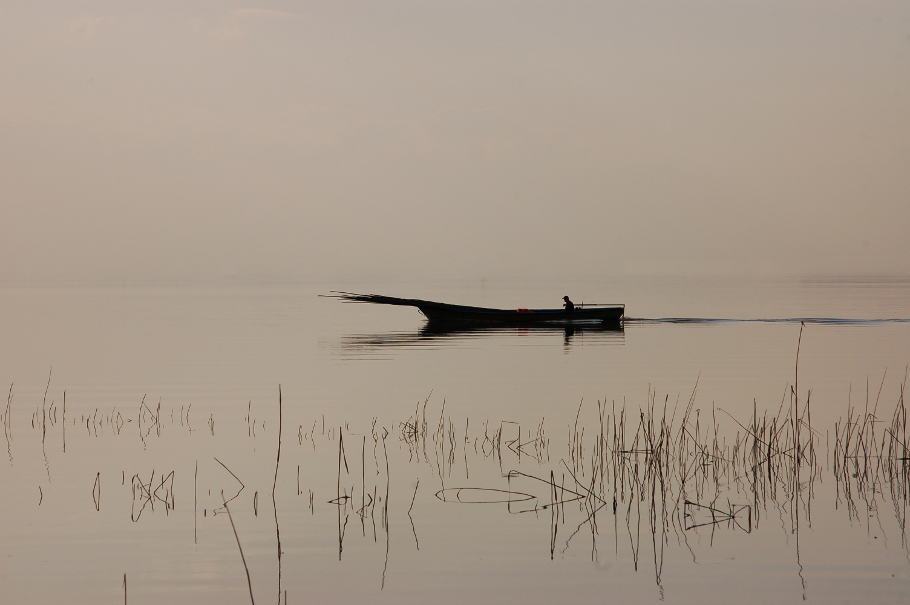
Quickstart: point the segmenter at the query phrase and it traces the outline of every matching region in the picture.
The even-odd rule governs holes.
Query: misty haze
[[[0,465],[0,591],[4,603],[69,602],[490,603],[616,600],[631,603],[903,603],[910,592],[910,548],[906,532],[910,479],[906,394],[910,347],[910,6],[905,2],[519,2],[372,2],[320,1],[135,3],[49,0],[0,6],[0,370],[3,461]]]

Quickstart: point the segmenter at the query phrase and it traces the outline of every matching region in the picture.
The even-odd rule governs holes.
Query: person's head
[[[565,296],[563,297],[564,301],[569,302],[569,300],[570,300],[568,296]]]

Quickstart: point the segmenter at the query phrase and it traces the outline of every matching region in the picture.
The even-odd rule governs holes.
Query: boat
[[[430,323],[461,323],[472,324],[477,323],[519,325],[551,322],[558,323],[588,323],[621,324],[624,314],[624,305],[596,306],[575,305],[571,312],[564,309],[532,309],[528,308],[506,309],[498,309],[451,304],[417,299],[401,298],[372,294],[362,294],[333,291],[329,296],[348,302],[380,304],[417,307]]]

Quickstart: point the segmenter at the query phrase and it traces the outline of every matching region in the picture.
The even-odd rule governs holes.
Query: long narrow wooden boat
[[[624,305],[587,307],[577,304],[572,312],[562,309],[497,309],[450,304],[418,299],[409,299],[371,294],[360,294],[344,292],[333,292],[331,296],[346,302],[354,302],[416,307],[431,322],[518,324],[526,324],[547,322],[568,323],[579,323],[597,322],[618,324],[622,322],[624,311]]]

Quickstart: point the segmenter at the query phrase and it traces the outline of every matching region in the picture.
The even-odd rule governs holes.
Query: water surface
[[[97,602],[129,597],[129,601],[232,602],[258,602],[443,601],[508,602],[614,598],[637,602],[817,601],[900,602],[910,587],[910,556],[905,532],[907,480],[901,400],[910,350],[910,282],[898,280],[687,280],[627,279],[597,283],[371,281],[335,284],[4,284],[0,292],[0,375],[6,392],[1,586],[6,602]],[[546,328],[437,331],[429,328],[415,309],[344,304],[317,296],[335,288],[504,308],[557,306],[565,293],[578,302],[625,303],[629,319],[621,330]]]

